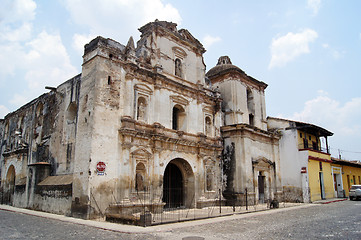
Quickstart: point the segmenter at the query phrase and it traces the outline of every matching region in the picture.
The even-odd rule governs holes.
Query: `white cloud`
[[[17,85],[18,89],[8,101],[9,104],[16,108],[37,97],[45,91],[45,85],[56,86],[78,73],[76,68],[72,66],[67,52],[58,33],[49,34],[46,30],[33,37],[33,21],[36,15],[36,3],[31,0],[5,0],[2,4],[0,11],[0,53],[0,75],[0,85]],[[8,111],[9,106],[3,105],[2,111]]]
[[[361,123],[359,120],[361,117],[361,97],[351,99],[343,105],[338,101],[328,96],[328,94],[322,91],[319,91],[319,95],[315,98],[306,102],[302,111],[294,113],[291,118],[297,120],[313,123],[325,128],[326,128],[335,133],[335,135],[344,136],[357,136],[361,137]]]
[[[9,101],[13,106],[18,107],[35,98],[45,91],[44,87],[48,85],[51,86],[57,86],[78,73],[75,67],[71,65],[69,56],[62,42],[59,34],[50,34],[44,31],[30,41],[25,43],[11,42],[0,46],[0,50],[3,54],[0,55],[0,76],[3,84],[15,74],[20,78],[16,82],[22,90],[25,84],[25,89],[15,93]]]
[[[136,38],[139,34],[136,29],[147,23],[156,19],[171,21],[180,24],[181,18],[177,9],[170,4],[163,4],[161,0],[65,0],[65,5],[70,13],[72,19],[76,24],[85,26],[91,30],[86,34],[95,35],[93,36],[101,35],[105,37],[113,38],[119,41],[127,41],[129,37],[125,35],[131,33]],[[75,46],[78,43],[74,43]]]
[[[20,44],[16,42],[11,42],[13,43],[4,44],[0,44],[0,53],[1,51],[0,58],[0,84],[3,83],[8,76],[12,76],[15,74],[15,70],[22,65],[22,61],[24,54],[21,44]]]
[[[18,41],[24,41],[29,39],[31,35],[32,29],[32,24],[28,22],[24,22],[20,27],[13,29],[15,28],[11,28],[8,26],[3,26],[1,31],[0,29],[0,40],[5,41],[15,42]]]
[[[210,45],[214,45],[213,44],[218,42],[221,41],[221,38],[217,36],[218,37],[209,36],[211,35],[206,35],[203,39],[203,43],[205,48],[208,49],[212,46]]]
[[[314,15],[316,15],[318,12],[321,6],[321,0],[307,0],[307,7],[311,9],[312,10]]]
[[[88,43],[93,39],[97,36],[96,35],[90,34],[86,35],[78,34],[74,34],[73,39],[73,44],[72,46],[80,56],[81,55],[84,53],[84,45]]]
[[[340,148],[343,159],[351,160],[356,159],[361,160],[360,148],[361,128],[361,97],[353,98],[344,103],[342,103],[330,96],[327,92],[320,90],[315,98],[305,102],[302,110],[294,113],[290,116],[284,116],[284,114],[279,114],[277,117],[295,120],[314,124],[334,133],[334,135],[328,138],[328,142],[332,156],[338,156],[338,151]]]
[[[43,92],[46,85],[57,86],[69,78],[74,76],[77,72],[76,68],[71,65],[69,56],[62,42],[59,34],[50,34],[43,30],[37,37],[27,44],[30,48],[30,49],[25,56],[26,70],[25,79],[28,83],[28,88],[35,94],[39,94]]]
[[[3,119],[5,116],[6,115],[9,113],[9,109],[3,105],[0,105],[0,119]]]
[[[337,60],[343,57],[345,53],[345,51],[340,51],[333,48],[328,44],[326,43],[324,44],[322,44],[322,46],[324,49],[328,49],[328,50],[330,54],[333,58],[333,59]]]
[[[318,36],[317,32],[311,29],[306,29],[299,33],[294,33],[290,32],[285,35],[272,40],[271,49],[271,60],[269,65],[269,69],[276,67],[281,67],[285,65],[297,57],[303,54],[306,54],[310,52],[309,48],[309,44],[314,41]]]
[[[34,1],[30,0],[4,0],[1,2],[0,15],[0,22],[7,24],[9,23],[29,21],[33,20],[35,16],[36,3]]]
[[[306,102],[302,111],[294,113],[290,118],[291,119],[307,122],[315,124],[334,133],[334,135],[328,140],[331,147],[331,152],[333,156],[338,156],[338,149],[341,149],[342,157],[349,160],[356,159],[360,159],[361,155],[354,152],[360,152],[360,151],[361,125],[360,118],[361,120],[361,97],[351,99],[343,104],[329,96],[326,92],[320,91],[319,92],[318,96]]]

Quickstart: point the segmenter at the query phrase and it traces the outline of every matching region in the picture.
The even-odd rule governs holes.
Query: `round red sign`
[[[96,166],[98,173],[103,173],[104,172],[106,168],[106,164],[103,162],[98,162]]]

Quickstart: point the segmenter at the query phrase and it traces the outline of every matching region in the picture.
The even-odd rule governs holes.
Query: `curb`
[[[327,204],[331,203],[345,201],[349,199],[345,198],[344,199],[340,199],[327,201],[321,202],[316,202],[316,204]]]

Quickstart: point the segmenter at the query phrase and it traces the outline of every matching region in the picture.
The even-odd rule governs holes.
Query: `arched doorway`
[[[176,208],[183,207],[190,208],[194,206],[193,202],[194,200],[194,175],[191,167],[188,162],[182,159],[175,159],[168,163],[163,176],[163,198],[162,200],[165,204],[164,208]]]
[[[15,169],[13,165],[11,165],[8,170],[6,178],[6,196],[7,194],[5,201],[7,201],[7,203],[11,205],[13,202],[14,195],[15,189]]]

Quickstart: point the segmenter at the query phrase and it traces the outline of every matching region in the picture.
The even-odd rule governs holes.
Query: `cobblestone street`
[[[344,201],[342,202],[319,205],[311,205],[310,207],[294,209],[290,208],[285,211],[273,212],[274,210],[256,213],[249,217],[245,216],[244,218],[227,221],[177,229],[167,233],[162,233],[158,235],[170,239],[181,239],[186,237],[195,236],[202,237],[205,239],[360,239],[361,235],[361,202]]]
[[[0,239],[180,239],[210,239],[328,239],[359,239],[361,235],[361,201],[344,201],[327,204],[308,204],[292,208],[270,210],[261,212],[237,215],[225,217],[156,226],[146,228],[89,221],[84,221],[60,216],[61,221],[47,217],[41,217],[9,211],[0,210]]]

